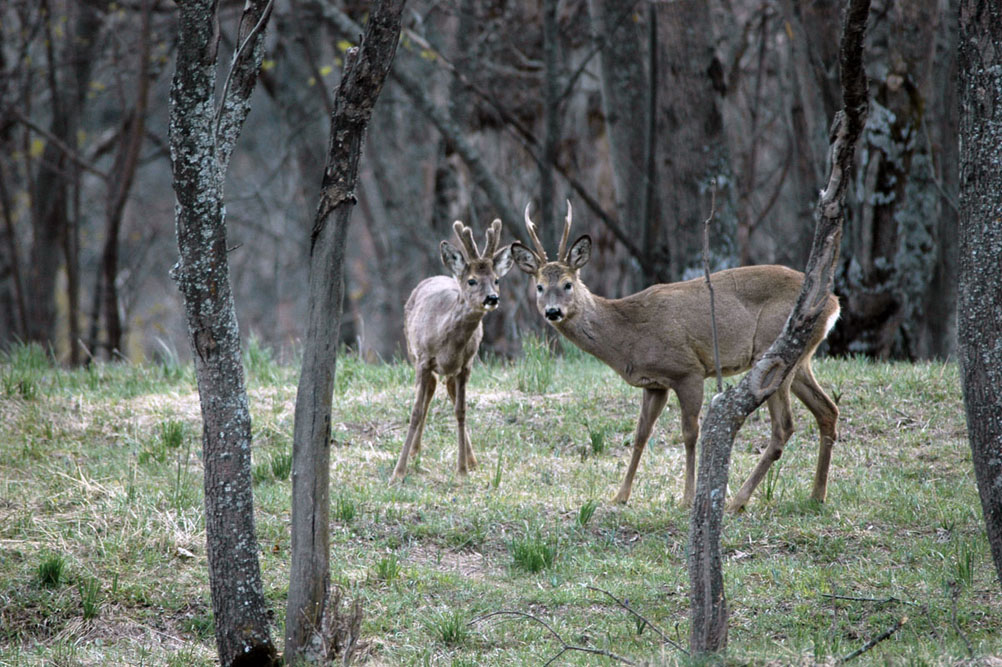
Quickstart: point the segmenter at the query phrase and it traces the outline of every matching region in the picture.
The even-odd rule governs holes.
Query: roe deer
[[[561,335],[613,368],[628,384],[644,390],[630,464],[614,502],[628,502],[636,469],[655,422],[665,406],[669,388],[679,399],[686,458],[682,505],[690,506],[694,497],[695,457],[704,380],[715,373],[708,290],[702,278],[679,283],[657,284],[624,298],[608,299],[591,293],[579,278],[579,270],[589,261],[592,243],[588,234],[567,245],[571,224],[570,201],[556,261],[549,261],[525,206],[525,223],[535,251],[516,241],[511,247],[512,257],[520,269],[534,278],[537,309]],[[750,368],[780,334],[801,289],[804,274],[785,267],[772,265],[729,269],[713,274],[720,363],[724,375],[738,374]],[[838,408],[815,380],[810,364],[812,356],[837,319],[840,310],[837,298],[830,295],[817,329],[813,332],[798,366],[768,400],[772,438],[753,471],[728,506],[732,512],[743,508],[771,465],[780,455],[793,430],[790,390],[807,406],[817,420],[820,433],[820,447],[811,498],[824,502],[832,447],[837,438]]]
[[[465,422],[465,391],[471,368],[483,335],[482,318],[499,305],[498,282],[513,266],[509,245],[498,250],[501,234],[501,220],[495,219],[487,231],[484,252],[480,253],[474,240],[472,230],[458,220],[452,225],[461,248],[443,240],[440,245],[442,262],[452,275],[427,278],[415,287],[405,305],[405,332],[408,354],[415,368],[416,394],[405,441],[390,482],[402,481],[406,471],[408,458],[420,451],[422,433],[429,404],[437,384],[436,375],[444,378],[448,394],[454,405],[458,434],[458,472],[464,474],[477,464]]]

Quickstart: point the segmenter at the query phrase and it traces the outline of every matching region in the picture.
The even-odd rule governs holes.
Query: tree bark
[[[964,399],[972,458],[989,542],[999,580],[1002,585],[1002,412],[1002,314],[1002,203],[998,195],[1002,188],[1002,174],[998,167],[1002,156],[1002,7],[992,0],[961,0],[959,55],[961,113],[960,122],[961,170],[960,185],[960,281],[958,311],[958,332]]]
[[[381,0],[373,6],[361,45],[346,52],[344,70],[334,103],[327,161],[311,237],[309,311],[295,411],[293,451],[292,554],[285,634],[285,659],[290,665],[299,659],[324,661],[321,631],[329,581],[329,471],[332,399],[344,288],[344,257],[349,217],[356,201],[355,190],[363,138],[375,104],[393,60],[397,46],[404,0]]]
[[[647,210],[656,208],[647,204],[653,174],[648,172],[649,149],[656,149],[656,143],[650,140],[649,122],[654,115],[648,99],[655,91],[644,63],[643,35],[633,15],[641,7],[611,0],[588,0],[592,38],[601,44],[600,65],[602,104],[606,134],[609,145],[617,216],[632,237],[642,240],[645,229],[649,228]],[[645,275],[638,275],[633,284],[634,292],[655,281],[655,275],[646,275],[647,261],[640,264]],[[656,35],[656,23],[653,8],[649,6],[650,35]]]
[[[842,232],[844,198],[852,170],[855,144],[863,128],[867,112],[867,84],[862,62],[862,46],[870,0],[852,0],[843,29],[840,54],[844,108],[836,117],[832,135],[830,176],[817,204],[814,241],[806,269],[803,289],[780,336],[737,386],[713,398],[703,425],[698,479],[690,523],[688,562],[691,590],[691,622],[690,649],[695,656],[723,651],[727,644],[727,607],[723,581],[720,542],[727,479],[734,436],[747,417],[769,397],[789,374],[803,354],[808,335],[816,326],[827,298],[831,294]]]
[[[719,65],[714,55],[712,26],[709,5],[701,0],[681,0],[656,3],[658,58],[657,130],[654,140],[666,148],[657,153],[657,179],[662,215],[649,221],[651,227],[643,237],[649,240],[646,250],[654,259],[660,281],[680,279],[686,268],[701,266],[702,221],[708,208],[704,194],[711,179],[715,177],[721,183],[729,181],[721,176],[729,171],[723,121],[711,74]],[[718,191],[718,226],[732,224],[733,207],[728,204],[729,190]],[[730,238],[731,233],[720,233],[719,238]]]
[[[170,92],[170,140],[176,207],[176,224],[180,258],[172,272],[184,296],[186,316],[198,384],[203,425],[202,437],[204,468],[206,543],[217,647],[221,665],[273,665],[278,657],[269,633],[267,606],[263,595],[254,522],[251,469],[251,423],[242,365],[239,331],[229,278],[223,188],[230,155],[249,110],[248,100],[263,57],[263,27],[271,6],[262,0],[251,0],[245,7],[238,33],[238,42],[247,46],[234,55],[232,78],[216,116],[215,91],[219,32],[216,0],[184,0],[179,3],[179,41],[176,69]]]

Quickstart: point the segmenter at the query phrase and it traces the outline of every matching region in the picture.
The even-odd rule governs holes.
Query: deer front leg
[[[794,431],[790,399],[790,384],[793,376],[791,375],[776,391],[767,401],[770,417],[772,435],[768,446],[761,456],[752,472],[726,508],[731,512],[738,512],[744,509],[755,489],[764,478],[772,464],[782,456],[784,446]]]
[[[460,437],[461,442],[460,447],[464,447],[463,442],[465,442],[466,460],[466,464],[469,469],[476,468],[478,464],[477,460],[473,452],[470,436],[469,427],[464,425],[462,429],[462,433]],[[453,404],[454,410],[457,409],[457,380],[455,376],[447,378],[446,386],[449,397]],[[464,382],[464,423],[465,425],[465,380]],[[465,374],[468,379],[469,373],[466,369]],[[457,411],[457,423],[459,419]],[[463,472],[462,468],[459,472]]]
[[[465,399],[467,382],[470,372],[468,368],[463,368],[454,379],[454,407],[457,424],[458,440],[458,452],[457,471],[461,474],[465,474],[477,465],[470,441],[465,419],[466,412]]]
[[[416,395],[410,418],[408,432],[402,449],[390,481],[391,484],[400,482],[404,479],[408,460],[412,451],[416,452],[420,450],[420,443],[428,407],[436,386],[436,379],[431,369],[419,369],[417,370],[416,385]]]
[[[644,389],[642,404],[635,435],[631,460],[622,484],[616,496],[612,499],[612,503],[625,504],[628,500],[631,493],[633,480],[642,454],[657,419],[666,404],[667,396],[667,389]]]
[[[699,417],[703,398],[703,385],[704,381],[702,377],[695,377],[684,380],[674,387],[677,396],[680,404],[681,422],[685,452],[685,472],[683,493],[681,503],[682,507],[691,507],[694,498],[696,465],[696,447],[700,433]]]

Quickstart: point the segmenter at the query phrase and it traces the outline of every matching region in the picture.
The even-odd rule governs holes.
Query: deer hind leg
[[[686,380],[675,387],[675,391],[680,403],[681,421],[685,452],[685,467],[684,488],[681,503],[683,507],[691,507],[693,502],[695,490],[696,458],[696,446],[699,439],[700,431],[699,419],[703,397],[703,377]]]
[[[436,379],[431,369],[417,369],[415,401],[411,413],[407,436],[390,481],[391,484],[402,481],[406,473],[407,462],[412,452],[415,453],[420,450],[420,443],[429,404],[436,387]]]
[[[465,474],[471,469],[477,467],[477,461],[473,452],[468,429],[465,418],[466,410],[465,402],[466,386],[470,371],[465,367],[458,375],[448,378],[446,387],[453,402],[457,424],[458,440],[458,452],[457,471],[461,474]]]
[[[631,494],[633,480],[643,451],[655,423],[665,405],[667,398],[667,390],[661,389],[644,389],[643,398],[640,415],[636,429],[631,460],[620,489],[612,501],[613,503],[626,504]]]
[[[772,464],[782,456],[784,446],[794,431],[790,398],[790,392],[792,380],[792,374],[780,386],[767,401],[770,416],[771,428],[772,433],[769,445],[762,454],[757,464],[748,478],[728,505],[728,510],[734,512],[742,510],[748,502],[755,489],[764,478]]]
[[[816,470],[811,498],[819,503],[826,500],[828,475],[833,446],[838,439],[837,426],[839,411],[832,399],[825,393],[815,379],[808,359],[797,369],[792,386],[792,391],[797,397],[813,414],[819,427],[820,441]]]

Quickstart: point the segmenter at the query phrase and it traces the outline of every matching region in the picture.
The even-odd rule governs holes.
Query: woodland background
[[[803,269],[814,227],[812,211],[824,173],[829,125],[840,103],[837,56],[841,3],[830,0],[655,2],[648,0],[411,0],[405,10],[402,43],[368,131],[349,240],[343,340],[369,358],[389,358],[402,349],[402,309],[410,289],[423,277],[443,271],[436,246],[459,218],[481,233],[494,216],[504,219],[506,240],[523,237],[522,209],[529,201],[548,247],[553,247],[568,198],[574,207],[574,233],[591,233],[596,246],[584,279],[599,295],[620,296],[655,282],[698,276],[702,227],[717,183],[711,250],[714,268],[776,262]],[[160,0],[12,0],[0,10],[0,348],[18,340],[38,341],[69,363],[121,355],[134,360],[190,356],[180,294],[169,274],[178,257],[168,142],[168,93],[177,38],[176,6]],[[829,352],[906,359],[950,358],[956,347],[957,183],[957,8],[950,0],[884,0],[873,4],[865,50],[872,103],[846,211],[846,228],[836,285],[844,315],[828,341]],[[323,171],[333,93],[345,49],[357,42],[367,3],[277,0],[267,34],[265,63],[226,182],[229,264],[242,333],[288,355],[295,350],[305,324],[310,228]],[[502,309],[485,320],[487,349],[504,356],[519,354],[523,332],[542,328],[523,277],[514,273],[502,281]],[[221,2],[222,54],[231,54],[242,2]]]

